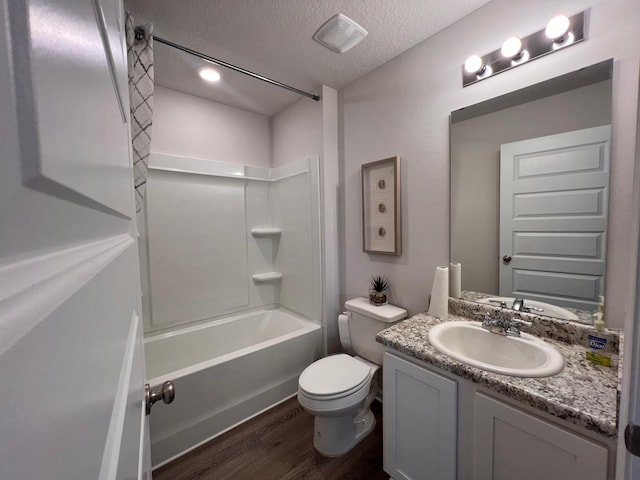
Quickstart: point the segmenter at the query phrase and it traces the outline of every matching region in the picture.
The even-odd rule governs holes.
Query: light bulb
[[[473,73],[477,74],[483,72],[485,68],[481,57],[477,55],[472,55],[468,57],[465,63],[465,70],[469,73]]]
[[[556,42],[562,39],[565,37],[570,27],[570,22],[569,18],[563,15],[559,15],[551,19],[548,23],[546,27],[545,32],[546,36]]]
[[[221,75],[219,71],[211,67],[199,67],[198,72],[199,76],[204,80],[208,82],[216,82],[221,79]]]
[[[501,52],[504,57],[513,59],[519,57],[522,53],[523,49],[522,42],[519,38],[515,37],[510,37],[502,44]]]

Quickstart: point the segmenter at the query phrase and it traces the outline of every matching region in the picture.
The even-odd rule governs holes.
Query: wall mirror
[[[451,261],[462,263],[462,286],[464,298],[484,303],[505,301],[510,308],[514,298],[522,298],[536,313],[588,323],[604,292],[609,188],[611,97],[613,61],[609,60],[451,113],[450,121],[451,217],[450,243]]]

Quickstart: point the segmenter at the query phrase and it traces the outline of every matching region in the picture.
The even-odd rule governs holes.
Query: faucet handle
[[[496,304],[501,308],[507,308],[507,304],[505,300],[490,299],[489,302],[492,303]]]
[[[533,322],[520,319],[521,318],[512,317],[510,321],[512,324],[528,326],[530,327],[533,326]]]
[[[478,310],[472,312],[474,315],[483,316],[486,322],[487,321],[491,319],[491,313],[489,312]]]
[[[525,312],[529,312],[533,311],[538,312],[544,312],[544,309],[527,305],[524,309]]]

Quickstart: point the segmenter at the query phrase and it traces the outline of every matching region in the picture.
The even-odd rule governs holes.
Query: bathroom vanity
[[[617,431],[616,420],[619,386],[618,369],[591,364],[584,357],[585,348],[577,342],[588,327],[555,320],[553,329],[539,327],[535,334],[548,333],[544,341],[556,348],[565,359],[565,368],[557,376],[526,378],[496,374],[461,363],[436,350],[427,339],[429,330],[442,321],[425,314],[419,314],[379,333],[376,340],[386,346],[383,375],[384,407],[384,469],[396,480],[441,479],[477,480],[548,479],[602,480],[613,479]],[[461,313],[466,302],[458,300],[456,313]],[[450,314],[448,320],[471,320],[464,317]]]

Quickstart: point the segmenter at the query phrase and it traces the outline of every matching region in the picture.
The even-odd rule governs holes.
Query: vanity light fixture
[[[525,37],[519,38],[515,36],[508,38],[503,44],[501,48],[485,55],[472,55],[466,61],[462,69],[463,87],[510,69],[558,50],[585,40],[585,12],[581,12],[571,17],[559,15],[551,19],[545,28]]]
[[[466,72],[471,73],[478,74],[483,72],[486,67],[483,62],[481,57],[477,55],[472,55],[467,58],[464,67]]]
[[[208,66],[203,66],[198,68],[198,75],[204,80],[211,83],[218,82],[221,78],[221,73],[216,69],[212,67]]]
[[[510,59],[513,66],[526,62],[529,58],[529,53],[523,46],[522,40],[517,37],[509,37],[503,44],[501,50],[503,57]]]
[[[481,57],[477,55],[472,55],[468,57],[465,63],[464,68],[467,73],[475,75],[478,79],[489,76],[493,73],[490,66],[486,65]]]
[[[550,20],[545,30],[546,36],[553,41],[552,48],[555,50],[569,45],[574,42],[574,35],[572,31],[570,31],[571,23],[570,19],[563,15],[559,15]]]
[[[563,15],[559,15],[551,19],[548,23],[546,27],[545,32],[546,36],[556,42],[562,41],[569,32],[570,24],[569,18]]]

